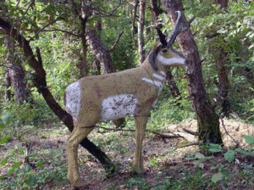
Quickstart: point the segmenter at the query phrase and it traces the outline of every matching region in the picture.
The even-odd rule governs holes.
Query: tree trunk
[[[230,105],[228,97],[228,93],[230,85],[229,86],[228,75],[228,70],[226,64],[226,53],[223,48],[219,45],[219,41],[217,47],[215,47],[215,49],[217,53],[217,60],[216,60],[218,72],[219,84],[219,91],[218,93],[219,97],[221,103],[222,101],[221,107],[221,111],[220,109],[219,115],[222,114],[222,117],[229,117],[230,109]],[[222,6],[219,8],[224,9],[227,7],[228,1],[229,0],[218,0],[218,3]]]
[[[11,80],[9,72],[9,68],[7,66],[6,70],[5,79],[6,77],[5,90],[5,94],[4,99],[5,97],[5,102],[7,102],[11,100],[11,92],[9,88],[10,86],[11,88]]]
[[[189,24],[186,19],[184,15],[180,21],[180,23],[183,28],[188,28],[178,36],[176,40],[185,56],[189,61],[188,67],[186,71],[188,76],[187,80],[188,88],[191,100],[192,100],[192,104],[195,110],[198,123],[199,135],[199,143],[202,144],[207,142],[221,144],[222,142],[219,124],[219,118],[214,109],[206,93],[204,83],[202,76],[201,63],[198,50],[190,30]],[[181,11],[183,14],[183,8],[181,0],[163,0],[163,4],[166,11],[170,18],[172,23],[175,23],[177,18],[177,11]]]
[[[112,59],[110,55],[110,53],[107,47],[102,44],[102,43],[96,34],[94,29],[88,29],[86,32],[86,37],[88,44],[98,60],[99,60],[102,66],[104,73],[111,73],[116,72]]]
[[[7,34],[15,39],[23,49],[25,55],[28,59],[28,62],[31,68],[34,69],[35,73],[35,78],[34,80],[39,92],[42,93],[43,96],[46,102],[51,109],[61,121],[63,121],[70,131],[74,130],[73,129],[73,121],[71,115],[64,111],[60,106],[55,100],[48,88],[46,82],[46,73],[43,67],[39,49],[37,47],[37,52],[38,60],[36,60],[28,41],[13,27],[7,22],[1,18],[0,19],[0,26],[4,30],[5,30]],[[103,167],[108,171],[113,170],[111,169],[115,167],[114,166],[110,160],[109,157],[96,146],[86,138],[80,143],[84,148],[85,148],[100,161]]]
[[[177,87],[172,74],[170,69],[167,69],[166,76],[167,81],[168,83],[168,87],[169,87],[171,92],[173,96],[173,97],[177,97],[181,95],[180,94],[178,87]]]
[[[80,74],[79,78],[81,78],[85,76],[88,72],[87,57],[87,43],[85,34],[86,30],[86,27],[87,17],[84,18],[80,17],[82,30],[81,34],[82,48],[82,55],[81,62],[79,66],[80,66]]]
[[[171,92],[174,97],[180,96],[180,93],[178,87],[177,87],[175,82],[170,68],[168,68],[166,73],[166,77],[168,86],[169,87]],[[157,27],[161,28],[162,27],[160,23],[159,25],[158,18],[159,20],[159,14],[160,16],[161,10],[159,6],[158,8],[158,0],[151,0],[152,10],[152,14]]]
[[[138,26],[138,46],[139,60],[139,64],[141,65],[145,59],[144,42],[144,34],[143,36],[144,30],[145,14],[145,0],[140,0],[139,7],[139,20],[137,24]]]
[[[216,49],[218,53],[216,62],[217,64],[218,73],[219,83],[219,87],[218,96],[219,102],[222,102],[221,107],[221,109],[218,115],[223,114],[222,117],[229,117],[230,109],[230,105],[228,97],[229,87],[228,75],[228,71],[225,61],[226,63],[225,56],[226,58],[226,54],[222,47],[220,47],[216,48]]]
[[[28,101],[28,98],[30,94],[28,90],[26,87],[25,75],[24,70],[20,62],[20,60],[17,56],[15,52],[14,46],[14,42],[10,41],[13,40],[9,37],[8,36],[5,40],[5,45],[6,49],[10,49],[13,51],[7,55],[6,62],[7,70],[10,78],[11,79],[11,83],[13,86],[16,102],[21,105],[25,102],[23,101]]]

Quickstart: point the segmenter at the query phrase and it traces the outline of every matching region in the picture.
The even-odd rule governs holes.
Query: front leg
[[[148,117],[146,116],[140,116],[138,117],[134,117],[135,121],[136,129],[135,135],[136,143],[136,147],[134,161],[133,165],[137,173],[142,173],[144,170],[142,154],[142,144],[145,133],[145,130],[147,122]]]
[[[74,129],[68,139],[67,146],[68,144],[68,172],[67,177],[73,186],[78,187],[85,185],[82,181],[80,177],[78,165],[78,148],[79,144],[84,138],[88,136],[88,135],[94,128],[94,126],[90,127],[83,127],[75,126],[75,123],[74,125]]]

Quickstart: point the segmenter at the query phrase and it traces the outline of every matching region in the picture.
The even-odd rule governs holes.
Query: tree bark
[[[169,87],[171,92],[174,97],[180,96],[180,93],[178,87],[177,87],[174,79],[170,68],[168,68],[166,73],[166,77],[168,86]],[[160,23],[159,25],[158,18],[159,20],[159,16],[162,12],[159,6],[158,5],[158,0],[151,0],[152,9],[152,13],[156,26],[160,28],[162,27]]]
[[[186,72],[188,76],[187,80],[188,88],[191,100],[192,100],[192,104],[195,110],[198,123],[199,135],[199,144],[208,143],[214,143],[221,144],[222,142],[219,124],[219,118],[214,109],[206,93],[203,78],[202,76],[201,63],[198,50],[190,30],[189,24],[184,15],[180,21],[180,25],[184,28],[188,28],[178,36],[176,40],[185,56],[189,61],[188,68],[187,66]],[[163,0],[163,4],[167,13],[170,18],[172,23],[175,23],[177,18],[177,11],[181,11],[183,14],[183,8],[181,0]]]
[[[79,78],[81,78],[85,76],[88,72],[87,57],[87,47],[86,34],[85,36],[86,30],[86,24],[88,16],[84,18],[80,17],[81,23],[82,32],[81,33],[82,49],[82,56],[80,66],[80,74]]]
[[[91,28],[89,28],[86,32],[86,39],[90,48],[100,62],[102,66],[104,73],[111,73],[116,72],[110,53],[109,49],[103,44],[102,43],[96,34],[95,30]]]
[[[7,66],[5,76],[6,80],[5,87],[5,94],[4,99],[5,97],[5,102],[7,102],[11,100],[11,92],[9,88],[10,86],[11,88],[11,80],[9,72],[9,68]]]
[[[31,68],[34,69],[35,73],[35,78],[34,80],[39,92],[42,94],[46,102],[51,109],[61,121],[63,121],[70,131],[74,130],[73,129],[73,121],[71,115],[61,108],[60,106],[55,100],[53,96],[49,90],[46,83],[46,73],[43,67],[41,58],[39,48],[37,48],[37,52],[38,60],[36,60],[28,41],[13,27],[7,22],[1,18],[0,19],[0,26],[7,34],[15,39],[23,49],[25,55],[28,59],[28,63]],[[96,146],[86,138],[80,144],[85,148],[100,161],[103,167],[108,171],[110,171],[114,166],[110,160],[109,157]]]
[[[6,59],[7,73],[8,71],[7,77],[9,74],[10,80],[11,78],[11,83],[13,86],[16,102],[21,105],[25,102],[23,101],[28,101],[28,96],[29,98],[30,93],[26,87],[25,74],[24,70],[20,62],[20,59],[17,57],[14,46],[14,42],[12,41],[11,37],[6,37],[5,41],[5,45],[6,49],[11,49],[12,52],[7,55]]]
[[[137,24],[138,26],[138,46],[139,60],[139,64],[141,65],[145,59],[144,42],[144,30],[145,14],[145,0],[140,0],[139,7],[139,20]]]
[[[167,68],[166,77],[168,84],[169,89],[170,87],[171,94],[174,96],[172,97],[177,97],[181,95],[177,86],[176,85],[176,84],[171,71],[172,70],[168,69]]]
[[[228,73],[228,69],[226,65],[226,59],[225,61],[226,55],[226,54],[222,47],[217,47],[216,49],[218,53],[216,62],[218,71],[219,84],[219,88],[218,95],[219,102],[222,102],[221,107],[221,109],[218,115],[223,114],[222,117],[229,117],[230,109],[230,105],[228,97],[229,88]]]

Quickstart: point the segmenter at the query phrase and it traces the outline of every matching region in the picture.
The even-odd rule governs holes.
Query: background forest
[[[6,148],[0,155],[2,168],[10,166],[0,177],[0,188],[32,188],[39,184],[43,186],[48,183],[54,184],[54,188],[60,184],[66,184],[66,162],[58,160],[64,152],[64,149],[48,152],[44,157],[28,148],[30,137],[46,139],[49,134],[69,135],[69,133],[61,120],[61,108],[64,108],[63,99],[65,90],[68,85],[82,77],[116,72],[139,66],[144,60],[157,37],[155,25],[159,25],[162,29],[170,33],[173,25],[160,0],[116,0],[102,1],[94,0],[90,1],[70,0],[57,1],[49,0],[0,0],[0,98],[0,145]],[[223,119],[232,119],[254,125],[254,2],[246,0],[182,0],[184,14],[190,24],[190,30],[197,46],[202,60],[202,72],[206,92],[216,113]],[[191,98],[184,75],[184,68],[174,68],[169,71],[166,84],[162,92],[158,103],[153,110],[147,126],[148,130],[161,132],[167,130],[165,126],[170,123],[178,124],[184,121],[196,119],[195,111],[192,105]],[[105,138],[94,135],[92,141],[106,152],[109,148],[115,146],[113,140],[124,142],[115,135]],[[125,187],[145,189],[151,189],[146,182],[135,182],[136,178],[131,178]],[[134,129],[134,122],[131,117],[127,117],[124,122],[124,129],[129,130]],[[110,122],[101,122],[99,126],[111,128],[116,127]],[[152,166],[158,167],[157,158],[148,158]],[[25,39],[13,40],[12,33],[19,34]],[[4,27],[8,27],[6,21],[16,30],[11,29],[8,36]],[[17,170],[23,162],[28,164],[22,169]],[[93,159],[88,155],[84,155],[84,160]],[[36,175],[32,168],[33,164],[37,168]],[[55,164],[52,168],[45,160]],[[7,145],[11,142],[19,143],[13,148],[14,144]],[[215,185],[217,181],[212,179],[211,185]],[[105,132],[106,130],[102,128],[96,132]],[[225,167],[221,167],[219,171],[224,171]],[[51,102],[52,107],[48,106],[47,102]],[[22,43],[28,46],[20,47]],[[175,49],[180,47],[175,43]],[[201,178],[202,174],[196,174]],[[34,161],[25,160],[29,158]]]

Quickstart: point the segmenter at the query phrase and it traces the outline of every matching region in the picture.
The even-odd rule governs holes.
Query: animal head
[[[181,17],[181,13],[182,12],[178,11],[178,17],[174,28],[171,33],[169,37],[163,34],[159,28],[156,28],[157,31],[159,36],[160,42],[152,51],[149,55],[149,62],[153,69],[156,71],[158,70],[158,65],[156,64],[160,64],[166,67],[178,66],[185,67],[186,65],[187,59],[179,52],[175,50],[174,50],[172,46],[176,38],[180,33],[184,31],[179,26],[179,21]]]

